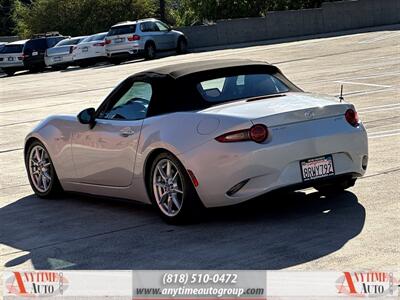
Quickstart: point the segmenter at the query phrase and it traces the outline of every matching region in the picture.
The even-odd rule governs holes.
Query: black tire
[[[25,154],[25,164],[28,176],[29,181],[32,188],[36,195],[42,198],[48,198],[53,197],[59,194],[62,190],[61,186],[52,161],[50,156],[45,146],[39,141],[35,139],[29,146]],[[32,173],[32,168],[30,164],[30,160],[31,154],[37,147],[43,148],[47,155],[46,161],[47,161],[51,164],[47,168],[47,174],[51,179],[48,186],[47,190],[42,191],[38,189],[33,181],[31,171]]]
[[[147,183],[150,194],[151,201],[156,208],[163,220],[170,224],[181,224],[196,221],[201,214],[204,208],[198,196],[194,186],[187,172],[187,171],[178,159],[170,153],[165,152],[160,154],[151,162],[151,166],[149,174],[147,177]],[[155,175],[156,169],[159,173],[157,166],[167,160],[173,163],[171,168],[176,168],[179,172],[179,176],[175,176],[181,184],[180,188],[182,189],[181,200],[181,208],[175,210],[177,211],[176,215],[171,216],[164,212],[162,208],[162,200],[158,202],[157,197],[158,190],[154,190],[154,180],[161,179],[161,177],[157,177],[158,172]],[[175,203],[170,196],[163,202],[167,201],[168,203],[164,203],[169,207],[169,202]],[[179,195],[175,192],[175,196]],[[178,207],[174,205],[176,209]]]
[[[336,182],[329,183],[317,185],[313,187],[317,190],[317,191],[323,194],[331,194],[340,193],[349,188],[354,186],[357,179],[353,178],[355,179],[349,179]]]
[[[154,43],[153,42],[150,42],[146,43],[144,51],[144,58],[147,60],[151,60],[156,58],[156,47]]]
[[[188,44],[186,38],[182,37],[180,37],[177,44],[177,48],[176,50],[177,54],[184,54],[188,52],[187,47],[188,49]]]
[[[16,73],[15,72],[14,70],[7,69],[3,69],[3,72],[8,76],[12,76]]]

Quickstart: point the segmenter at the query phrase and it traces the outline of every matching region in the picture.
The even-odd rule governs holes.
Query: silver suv
[[[142,19],[144,20],[122,22],[111,27],[105,39],[105,50],[107,55],[111,62],[117,64],[124,60],[137,57],[143,57],[147,59],[151,59],[155,58],[156,52],[175,49],[179,53],[183,53],[187,51],[187,40],[183,33],[178,31],[172,30],[168,25],[161,21],[156,19]]]

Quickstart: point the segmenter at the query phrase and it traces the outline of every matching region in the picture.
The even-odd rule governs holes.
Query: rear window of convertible
[[[197,85],[197,89],[205,101],[215,103],[255,97],[267,95],[277,94],[289,91],[289,89],[283,82],[273,75],[269,74],[242,74],[228,77],[221,77],[199,82]]]

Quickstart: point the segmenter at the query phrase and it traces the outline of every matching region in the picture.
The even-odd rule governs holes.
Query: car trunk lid
[[[60,56],[67,55],[71,53],[72,53],[72,48],[73,50],[74,45],[64,45],[66,46],[55,47],[47,49],[47,51],[46,53],[48,57],[56,56]]]
[[[259,123],[267,125],[269,127],[278,126],[292,123],[308,121],[341,115],[344,115],[346,110],[353,107],[350,104],[338,102],[335,98],[304,93],[291,93],[269,96],[261,99],[237,101],[219,105],[203,110],[202,113],[233,116],[244,118],[253,122],[254,124]]]

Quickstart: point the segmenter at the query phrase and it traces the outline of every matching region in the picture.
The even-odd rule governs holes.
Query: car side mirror
[[[95,119],[95,109],[93,108],[87,108],[79,113],[77,117],[79,122],[82,124],[93,124]]]

